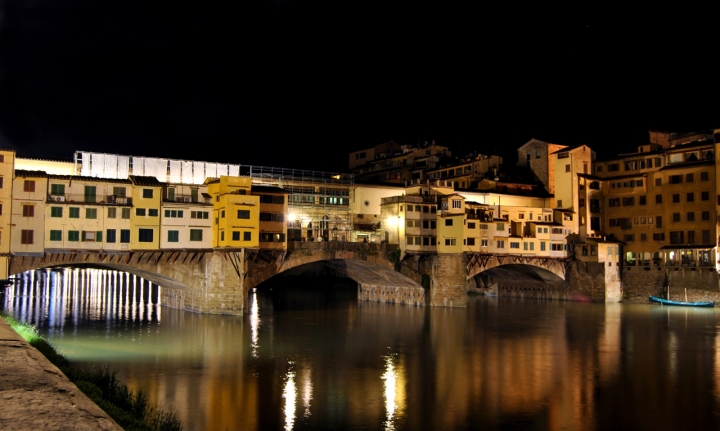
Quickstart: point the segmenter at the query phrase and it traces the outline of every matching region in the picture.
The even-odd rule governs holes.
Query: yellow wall
[[[134,250],[144,250],[159,249],[160,239],[160,216],[159,212],[161,205],[161,194],[162,188],[158,186],[153,186],[133,185],[132,189],[133,207],[131,213],[131,237],[130,248]],[[151,241],[140,241],[140,230],[152,230],[152,236]],[[157,211],[157,215],[151,215],[151,209]],[[145,193],[151,193],[151,197],[145,197]],[[143,216],[138,210],[145,210]],[[151,192],[144,192],[147,190]]]
[[[0,161],[0,281],[8,278],[8,255],[10,251],[11,218],[12,208],[12,192],[14,168],[15,152],[10,150],[1,150],[0,155],[3,161]]]
[[[219,180],[208,184],[208,193],[212,196],[214,225],[213,232],[213,247],[254,248],[259,247],[259,214],[260,210],[259,197],[251,195],[251,179],[247,177],[236,177],[222,176]]]

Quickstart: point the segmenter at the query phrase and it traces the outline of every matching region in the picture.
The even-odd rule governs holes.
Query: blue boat
[[[705,301],[689,302],[668,300],[652,296],[649,296],[650,303],[651,302],[659,303],[665,305],[679,306],[702,307],[715,307],[715,301],[709,302]]]

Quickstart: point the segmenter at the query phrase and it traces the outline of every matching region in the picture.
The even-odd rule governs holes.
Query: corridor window
[[[202,233],[203,233],[201,229],[190,229],[190,241],[202,241]]]
[[[50,233],[50,241],[62,241],[62,231],[60,230],[51,230]]]
[[[153,242],[153,230],[151,229],[144,229],[140,228],[138,234],[139,232],[139,236],[138,238],[139,242]]]

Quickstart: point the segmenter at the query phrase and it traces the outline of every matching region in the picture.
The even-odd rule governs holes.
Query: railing
[[[68,193],[64,194],[51,194],[47,196],[47,203],[85,203],[111,205],[123,205],[132,206],[132,197],[121,197],[112,195],[104,196],[77,194],[71,194]]]
[[[191,203],[211,204],[211,199],[200,196],[194,195],[180,194],[176,194],[171,197],[163,196],[162,202]]]

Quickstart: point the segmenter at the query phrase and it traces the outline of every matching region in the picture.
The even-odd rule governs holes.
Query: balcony
[[[79,194],[73,194],[67,193],[65,194],[51,194],[47,196],[47,203],[54,203],[89,204],[114,205],[119,205],[132,206],[132,198],[111,195],[103,197],[103,196]]]

